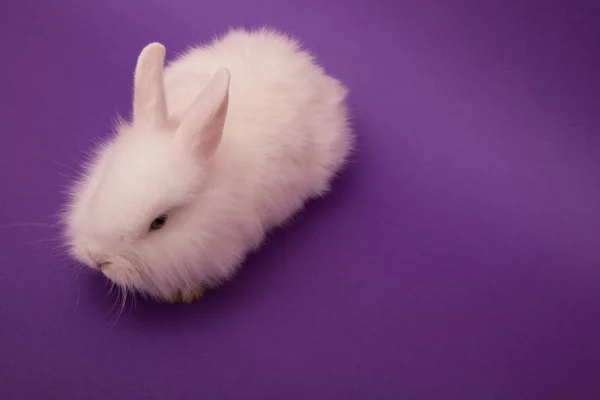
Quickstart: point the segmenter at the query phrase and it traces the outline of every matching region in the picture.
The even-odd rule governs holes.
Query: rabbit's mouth
[[[126,291],[138,293],[144,296],[148,295],[152,297],[163,298],[167,297],[159,279],[152,273],[152,269],[144,262],[144,260],[135,254],[120,254],[113,257],[101,270],[105,277]]]
[[[95,269],[98,269],[106,278],[125,289],[133,291],[137,290],[143,280],[140,273],[140,269],[129,257],[119,256],[105,257],[103,260],[95,265]]]
[[[99,265],[98,263],[98,268],[103,275],[113,282],[121,286],[126,287],[130,286],[133,279],[132,269],[125,263],[115,260],[113,261],[105,261]]]
[[[109,268],[111,266],[112,262],[108,261],[102,261],[97,263],[96,267],[102,271],[105,269]]]

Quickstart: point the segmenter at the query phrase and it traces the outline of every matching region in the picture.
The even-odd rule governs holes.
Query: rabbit
[[[131,123],[121,120],[111,136],[94,149],[70,188],[64,215],[66,245],[71,257],[90,268],[99,271],[120,288],[162,302],[191,302],[232,277],[250,253],[259,249],[270,230],[284,224],[300,211],[309,200],[323,196],[329,191],[333,180],[345,166],[355,146],[347,103],[348,90],[342,82],[328,75],[309,52],[290,36],[269,28],[247,30],[237,28],[217,37],[210,44],[191,48],[165,65],[166,48],[160,43],[150,43],[139,54],[133,79],[133,102]]]

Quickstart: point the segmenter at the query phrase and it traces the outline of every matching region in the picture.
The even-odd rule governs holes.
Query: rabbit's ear
[[[228,108],[230,74],[227,69],[221,68],[214,75],[202,92],[197,96],[177,130],[176,135],[188,145],[193,147],[197,155],[204,157],[209,157],[213,155],[220,143]]]
[[[154,127],[165,128],[167,121],[167,111],[163,78],[163,65],[166,51],[164,46],[159,43],[151,43],[142,50],[138,58],[134,79],[133,123],[148,124]]]

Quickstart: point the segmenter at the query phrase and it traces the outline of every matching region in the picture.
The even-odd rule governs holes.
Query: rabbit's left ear
[[[182,140],[196,152],[196,154],[204,158],[208,158],[212,156],[220,144],[228,108],[230,74],[227,69],[221,68],[214,74],[212,78],[206,86],[193,102],[187,114],[183,119],[176,132],[176,136]]]
[[[162,44],[158,43],[151,43],[142,50],[138,58],[134,79],[133,120],[134,124],[144,124],[159,128],[165,128],[167,123],[167,111],[163,78],[163,67],[166,50]]]

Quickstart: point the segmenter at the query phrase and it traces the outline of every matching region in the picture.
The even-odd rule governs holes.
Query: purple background
[[[600,4],[596,1],[473,0],[469,1],[277,0],[159,1],[7,0],[0,8],[0,398],[8,399],[600,399]],[[63,200],[61,190],[67,185],[79,160],[95,139],[106,134],[115,113],[129,114],[132,71],[138,51],[151,40],[165,43],[169,58],[189,45],[241,24],[248,26],[268,24],[295,34],[314,52],[329,71],[348,83],[360,151],[329,197],[311,205],[292,227],[276,233],[267,245],[247,263],[238,279],[194,305],[171,307],[138,300],[136,309],[128,305],[119,320],[102,278],[89,272],[78,275],[55,248],[58,231],[54,227],[9,226],[23,222],[51,223]]]

